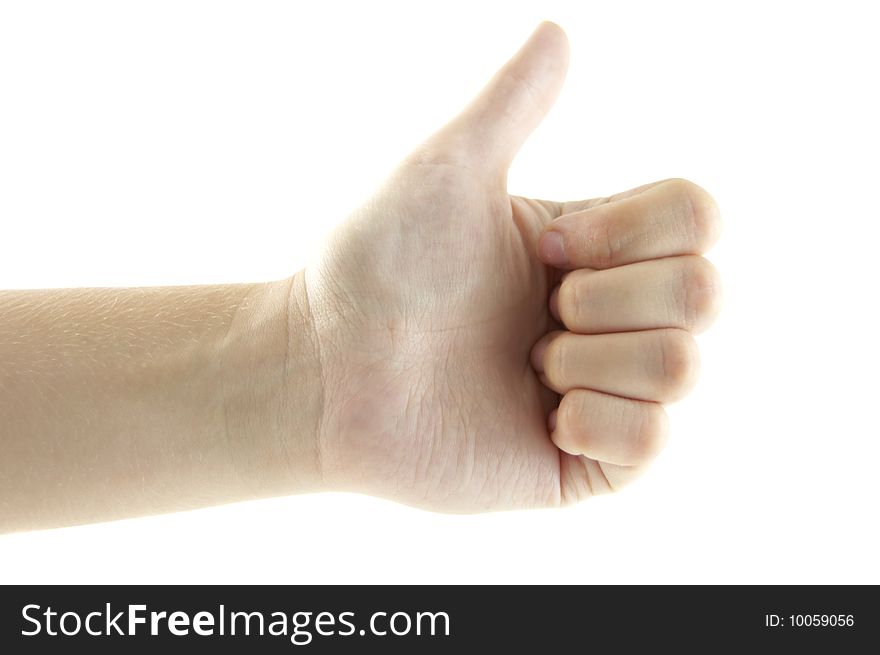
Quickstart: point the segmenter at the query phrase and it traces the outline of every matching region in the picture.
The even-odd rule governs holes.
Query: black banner
[[[754,647],[781,648],[799,647],[873,650],[877,639],[879,606],[874,587],[695,587],[513,586],[507,587],[275,586],[125,587],[121,586],[3,587],[0,591],[0,653],[80,652],[97,653],[139,652],[198,653],[225,647],[248,653],[337,653],[379,649],[383,652],[454,652],[486,646],[518,652],[544,652],[555,647],[589,651],[601,645],[630,651],[644,644],[657,649]]]

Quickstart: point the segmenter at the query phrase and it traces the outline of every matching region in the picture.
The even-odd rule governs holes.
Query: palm
[[[556,402],[556,396],[542,385],[528,362],[530,349],[554,324],[546,307],[552,272],[535,256],[537,239],[545,223],[556,217],[553,204],[508,197],[501,181],[482,178],[462,164],[421,160],[404,164],[375,199],[332,240],[314,276],[345,318],[332,329],[343,331],[324,341],[348,344],[338,358],[347,368],[333,383],[336,393],[348,399],[331,421],[325,459],[331,470],[360,470],[357,488],[410,503],[460,511],[560,504],[561,495],[560,462],[570,459],[550,442],[546,417]],[[420,190],[401,199],[398,189]]]

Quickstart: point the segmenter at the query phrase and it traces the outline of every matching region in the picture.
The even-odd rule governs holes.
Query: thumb
[[[506,171],[518,150],[551,108],[563,84],[568,65],[569,50],[567,37],[559,25],[543,21],[520,49],[493,77],[481,92],[455,119],[436,135],[435,139],[451,138],[451,145],[458,150],[458,159],[463,153],[466,159]]]

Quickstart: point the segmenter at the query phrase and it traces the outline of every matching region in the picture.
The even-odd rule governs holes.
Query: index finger
[[[671,179],[646,187],[643,191],[585,209],[560,216],[546,226],[538,244],[538,256],[544,263],[562,269],[592,268],[601,269],[666,257],[703,254],[714,244],[720,233],[720,214],[714,199],[698,185],[683,179]]]

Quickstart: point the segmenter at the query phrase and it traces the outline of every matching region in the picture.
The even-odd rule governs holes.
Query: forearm
[[[316,434],[322,399],[320,372],[300,276],[267,284],[131,289],[94,289],[0,292],[0,531],[42,528],[198,507],[237,500],[311,490],[320,486]]]

